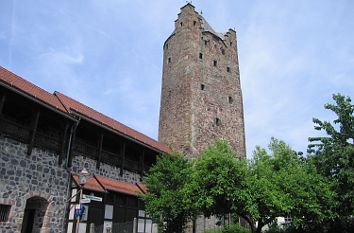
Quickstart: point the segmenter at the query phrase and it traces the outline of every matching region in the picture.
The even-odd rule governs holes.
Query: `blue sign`
[[[85,209],[84,205],[80,204],[80,208],[79,209],[75,209],[75,213],[74,214],[77,219],[77,217],[81,218],[84,213]]]

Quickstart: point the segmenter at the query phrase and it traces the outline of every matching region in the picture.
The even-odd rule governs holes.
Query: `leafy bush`
[[[205,233],[250,233],[250,230],[241,226],[238,224],[235,224],[231,225],[227,225],[223,227],[210,230],[205,231]]]

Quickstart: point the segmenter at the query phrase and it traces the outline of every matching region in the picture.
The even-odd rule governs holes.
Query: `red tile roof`
[[[90,176],[84,186],[84,189],[91,190],[91,191],[106,192],[106,191],[96,179],[95,177],[91,176]],[[79,187],[79,178],[77,174],[73,174],[72,177],[75,182]]]
[[[170,153],[169,147],[165,144],[160,143],[149,137],[109,117],[69,97],[59,92],[55,92],[54,95],[58,97],[58,98],[67,110],[77,112],[99,123],[106,125],[114,130],[127,136],[159,150],[166,153]]]
[[[55,96],[48,92],[42,89],[28,81],[18,76],[4,68],[0,66],[0,82],[4,83],[8,85],[37,99],[46,104],[59,110],[63,112],[67,112],[63,106],[60,102]]]
[[[133,184],[131,183],[127,183],[120,181],[104,177],[94,175],[96,176],[90,176],[85,184],[83,188],[88,190],[102,192],[112,191],[126,194],[136,196],[146,192],[146,190],[145,185],[144,185],[140,183]],[[78,174],[72,174],[72,177],[75,183],[79,186],[79,179]]]
[[[138,184],[125,183],[120,181],[107,178],[100,176],[96,176],[97,180],[101,183],[106,190],[118,192],[127,194],[137,196],[140,194],[142,194],[142,190],[136,185]]]
[[[165,144],[163,144],[121,123],[69,97],[59,92],[55,92],[52,94],[42,89],[28,81],[18,76],[4,68],[0,66],[0,82],[5,83],[5,84],[17,89],[19,91],[27,94],[39,100],[43,103],[60,111],[64,113],[68,113],[77,112],[91,119],[100,124],[104,124],[118,133],[122,134],[132,139],[137,140],[146,145],[165,153],[171,153],[170,148]]]

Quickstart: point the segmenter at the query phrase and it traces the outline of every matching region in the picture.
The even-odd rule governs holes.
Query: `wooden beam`
[[[4,104],[6,99],[6,95],[4,93],[1,97],[0,104],[0,117],[2,115]]]
[[[141,154],[139,157],[139,165],[140,175],[143,176],[144,172],[144,165],[145,155],[145,151],[143,148]]]
[[[39,109],[36,113],[34,119],[33,117],[32,126],[31,133],[30,135],[29,142],[28,146],[27,155],[31,155],[34,144],[36,134],[38,126],[39,119],[40,115],[40,112]]]
[[[126,144],[127,143],[123,142],[121,147],[120,154],[122,158],[122,160],[120,170],[120,174],[121,176],[123,175],[123,171],[125,164],[125,160],[126,148]]]
[[[69,128],[69,124],[67,121],[64,128],[64,131],[62,137],[60,149],[59,160],[59,165],[61,165],[65,154],[65,149],[67,134]]]
[[[102,152],[102,150],[103,140],[104,136],[102,132],[99,134],[98,141],[98,148],[97,155],[98,159],[96,164],[96,168],[99,169],[100,167]]]
[[[73,149],[75,145],[76,140],[76,136],[77,128],[79,122],[75,123],[74,124],[72,127],[71,134],[72,139],[71,137],[71,143],[69,151],[68,159],[68,163],[67,166],[70,167],[72,166],[73,153]]]

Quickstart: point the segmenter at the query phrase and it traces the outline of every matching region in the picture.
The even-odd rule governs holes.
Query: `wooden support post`
[[[1,97],[0,104],[0,117],[2,115],[4,104],[6,99],[6,95],[4,93]]]
[[[31,155],[34,144],[36,134],[38,126],[39,119],[40,115],[40,111],[37,111],[34,118],[32,123],[32,127],[30,136],[28,146],[27,155]]]
[[[59,165],[61,165],[65,154],[65,150],[66,140],[67,134],[69,127],[69,123],[66,123],[65,126],[64,131],[62,136],[61,145],[59,157]]]
[[[140,156],[139,157],[140,162],[139,160],[140,173],[141,177],[144,175],[144,164],[145,156],[145,152],[143,149]]]
[[[120,170],[120,174],[122,177],[123,173],[123,170],[125,165],[125,161],[126,147],[126,143],[124,142],[123,141],[122,146],[120,152],[120,156],[121,154],[122,160]]]
[[[100,167],[102,152],[103,139],[104,137],[103,133],[101,132],[98,138],[98,144],[97,142],[98,146],[97,154],[98,160],[97,158],[96,168],[99,169]]]
[[[74,146],[75,146],[76,139],[76,135],[77,127],[79,122],[75,123],[72,127],[71,134],[72,139],[71,140],[71,145],[70,145],[68,161],[67,166],[70,167],[71,167],[72,163],[73,155],[72,156]]]

